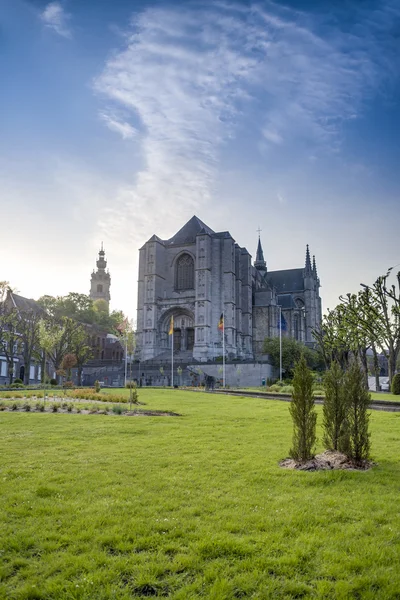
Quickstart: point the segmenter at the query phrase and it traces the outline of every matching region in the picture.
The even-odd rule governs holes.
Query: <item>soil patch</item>
[[[177,413],[170,411],[159,411],[145,410],[142,410],[138,411],[127,411],[124,416],[178,416],[182,416],[178,413]]]
[[[300,462],[290,458],[284,459],[279,463],[282,468],[289,469],[293,469],[305,471],[330,470],[350,470],[365,471],[371,468],[375,463],[368,461],[362,461],[361,464],[357,464],[345,455],[339,452],[327,450],[321,454],[316,455],[315,457],[305,462]]]

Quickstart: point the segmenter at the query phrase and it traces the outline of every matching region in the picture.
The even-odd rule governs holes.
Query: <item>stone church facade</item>
[[[170,240],[162,240],[155,235],[140,249],[139,262],[137,322],[137,354],[141,361],[168,357],[171,353],[172,336],[168,335],[172,315],[174,319],[174,353],[182,360],[211,361],[223,354],[222,332],[218,328],[219,317],[224,314],[225,334],[225,354],[228,359],[252,360],[261,358],[264,338],[278,336],[281,322],[282,333],[305,343],[313,344],[312,329],[321,321],[321,299],[319,295],[320,284],[314,260],[312,265],[307,246],[305,268],[269,272],[264,258],[260,239],[254,264],[246,248],[240,247],[228,232],[215,232],[194,215]]]

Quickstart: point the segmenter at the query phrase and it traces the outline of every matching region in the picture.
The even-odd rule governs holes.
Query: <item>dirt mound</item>
[[[359,465],[340,452],[327,450],[323,453],[318,455],[306,462],[300,462],[290,458],[284,459],[279,463],[282,468],[307,471],[328,470],[368,470],[375,464],[368,461],[362,461]]]

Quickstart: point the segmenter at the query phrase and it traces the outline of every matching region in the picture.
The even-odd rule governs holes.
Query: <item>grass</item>
[[[372,454],[379,465],[369,472],[291,472],[279,469],[277,461],[286,456],[291,442],[291,426],[287,403],[173,390],[140,390],[140,401],[146,402],[146,409],[162,409],[181,413],[184,417],[113,417],[70,414],[0,412],[1,498],[0,525],[0,597],[12,600],[95,600],[165,597],[181,600],[200,598],[216,599],[258,598],[399,599],[400,519],[398,504],[400,414],[371,412]],[[321,423],[321,407],[316,408]]]
[[[383,400],[393,402],[400,402],[400,395],[395,395],[391,393],[387,392],[374,392],[372,391],[370,392],[372,400]],[[266,389],[264,385],[259,387],[241,388],[241,391],[261,392],[268,393],[268,389]],[[320,396],[318,395],[324,396],[324,391],[322,390],[315,391],[315,395]],[[275,391],[277,392],[270,392],[271,394],[278,395],[283,392]]]

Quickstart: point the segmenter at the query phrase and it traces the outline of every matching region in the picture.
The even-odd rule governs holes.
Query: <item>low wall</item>
[[[235,387],[252,387],[261,386],[263,379],[267,380],[274,376],[274,369],[269,363],[235,363],[235,364],[225,364],[225,382],[226,386]],[[210,364],[208,363],[200,366],[200,368],[204,375],[208,375],[213,377],[217,380],[222,380],[222,363],[216,363]],[[199,369],[199,365],[189,365],[189,369],[195,372]]]

